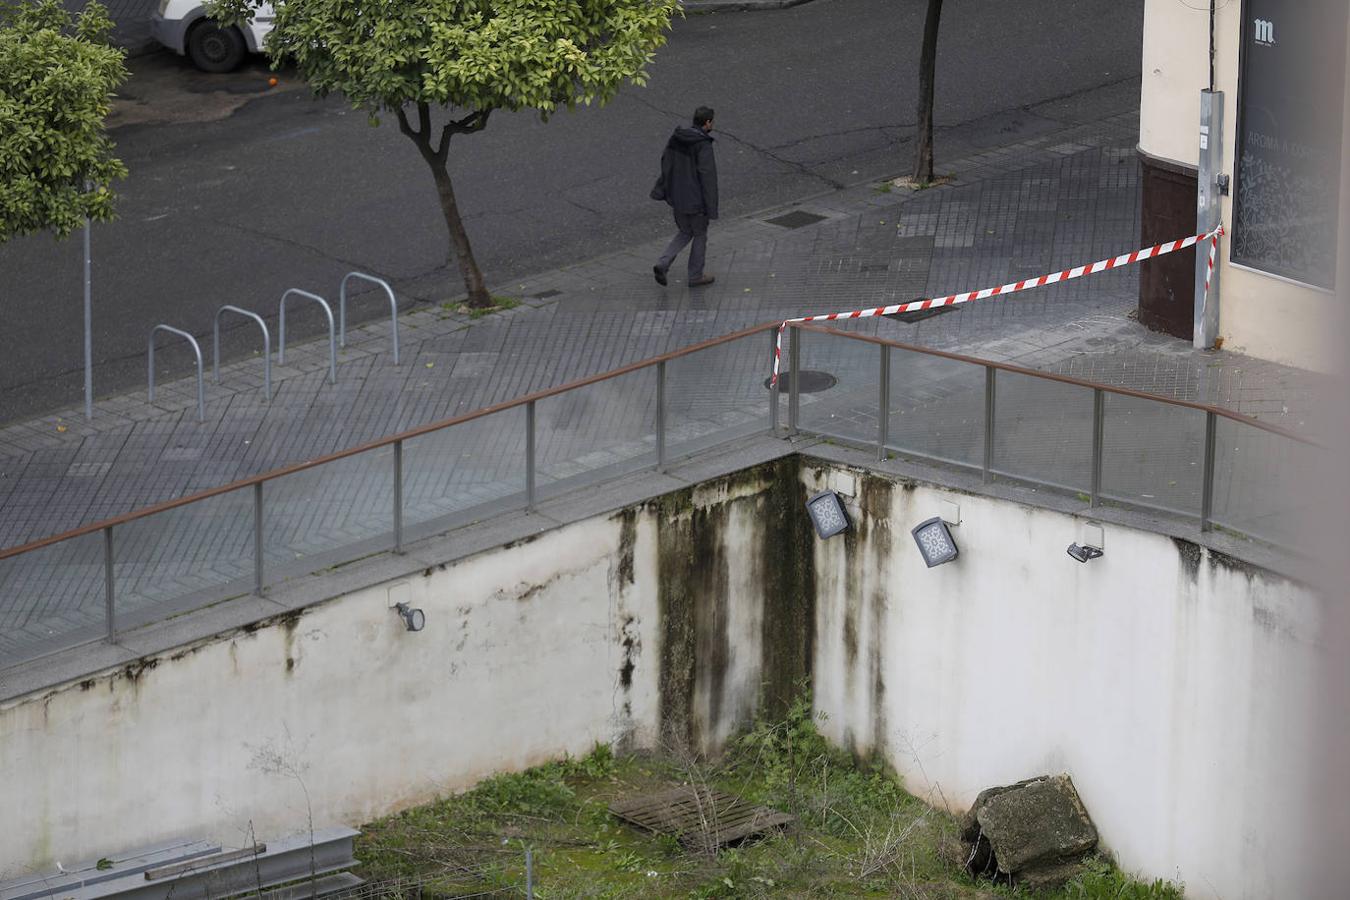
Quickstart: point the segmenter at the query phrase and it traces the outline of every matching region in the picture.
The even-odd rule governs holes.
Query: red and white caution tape
[[[869,309],[800,317],[786,320],[779,326],[774,354],[772,384],[777,384],[780,368],[783,331],[789,324],[807,322],[865,318],[917,311],[980,300],[1062,282],[1124,266],[1187,248],[1208,239],[1211,243],[1202,309],[1206,303],[1219,239],[1224,233],[1223,225],[1219,226],[1212,231],[1160,244],[1130,253],[1034,278],[985,289],[961,293],[939,298],[917,300]]]

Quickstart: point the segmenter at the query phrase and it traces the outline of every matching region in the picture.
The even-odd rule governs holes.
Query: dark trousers
[[[690,281],[702,278],[705,260],[708,224],[710,219],[703,213],[689,214],[674,212],[674,218],[678,231],[658,261],[658,265],[663,272],[669,269],[676,257],[685,246],[692,243],[688,259],[688,273]]]

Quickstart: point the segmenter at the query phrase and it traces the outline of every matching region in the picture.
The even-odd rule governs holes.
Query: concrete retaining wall
[[[597,740],[636,748],[675,743],[713,752],[760,708],[780,709],[810,674],[826,734],[858,753],[887,759],[918,795],[961,811],[983,787],[1045,773],[1070,772],[1109,846],[1130,871],[1183,880],[1193,896],[1299,896],[1303,823],[1317,789],[1306,773],[1321,601],[1307,589],[1185,542],[1120,526],[1106,528],[1106,557],[1081,566],[1064,553],[1083,523],[1064,514],[789,458],[348,596],[0,707],[0,877],[180,836],[206,836],[234,845],[301,830],[307,822],[356,824],[467,786],[487,775],[589,750]],[[959,502],[958,561],[925,569],[907,531],[939,510],[943,499]],[[855,529],[823,543],[812,537],[800,503],[826,485],[846,491]],[[408,634],[389,604],[403,598],[426,611],[426,630]]]
[[[1083,526],[1074,516],[860,474],[850,505],[856,527],[850,535],[815,544],[816,613],[815,698],[830,738],[863,754],[878,754],[900,771],[911,792],[963,812],[982,788],[1043,774],[1070,772],[1106,843],[1126,869],[1185,882],[1188,896],[1236,898],[1303,897],[1310,819],[1318,791],[1310,776],[1321,601],[1310,591],[1184,541],[1123,527],[1106,526],[1105,557],[1080,565],[1065,553]],[[959,501],[958,560],[926,569],[908,530],[940,512],[942,500]],[[809,491],[840,481],[837,472],[817,467],[802,474]]]

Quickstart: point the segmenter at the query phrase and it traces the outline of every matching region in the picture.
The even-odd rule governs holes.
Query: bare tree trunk
[[[446,167],[433,165],[433,174],[443,215],[449,231],[451,247],[458,262],[468,295],[468,306],[476,308],[486,308],[493,304],[486,288],[484,277],[474,257],[467,233],[462,221],[453,189],[451,178]]]
[[[470,308],[486,308],[492,305],[483,275],[475,259],[459,210],[448,168],[448,152],[450,139],[454,134],[478,132],[485,127],[491,110],[477,111],[458,121],[451,121],[443,127],[438,144],[433,146],[431,135],[431,118],[429,104],[420,101],[417,105],[418,127],[414,128],[402,107],[396,110],[401,131],[413,141],[430,168],[436,185],[441,208],[449,232],[451,249],[463,276]]]
[[[929,0],[926,17],[919,69],[919,92],[917,114],[916,154],[912,180],[916,183],[926,184],[934,181],[933,140],[933,115],[936,51],[942,0]]]

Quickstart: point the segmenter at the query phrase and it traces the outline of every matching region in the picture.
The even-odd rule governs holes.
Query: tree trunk
[[[438,166],[431,162],[432,170],[443,215],[449,231],[451,247],[460,267],[468,297],[468,306],[475,308],[486,308],[492,305],[483,275],[474,257],[467,233],[461,218],[448,169],[444,164]]]
[[[916,153],[912,181],[922,184],[931,183],[934,179],[933,144],[933,115],[936,51],[942,0],[929,0],[924,31],[919,70],[919,91],[917,115]]]

